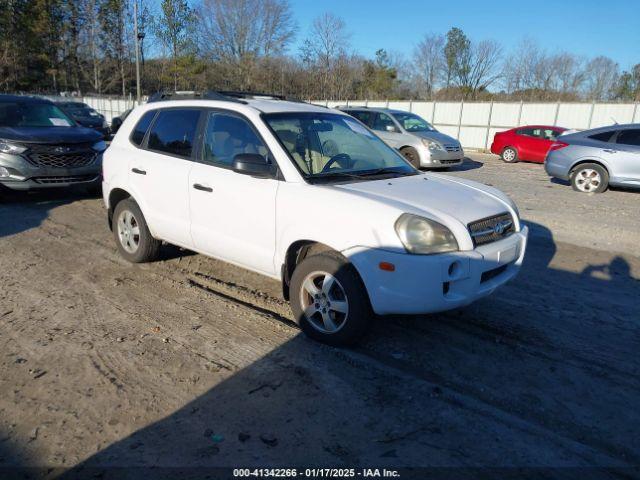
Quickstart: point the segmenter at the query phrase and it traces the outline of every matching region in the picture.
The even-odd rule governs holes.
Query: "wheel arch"
[[[121,188],[114,188],[109,192],[108,201],[108,220],[109,228],[112,229],[113,214],[118,203],[128,198],[131,198],[132,196],[129,192]]]
[[[596,159],[584,158],[579,160],[572,165],[569,170],[569,174],[573,173],[580,165],[587,164],[596,164],[604,168],[608,175],[610,176],[610,170],[606,164],[602,160]]]
[[[302,240],[297,240],[290,244],[285,253],[284,257],[284,261],[281,267],[282,292],[285,300],[289,300],[289,289],[291,278],[296,267],[299,263],[310,255],[326,252],[334,252],[341,255],[339,251],[324,243],[318,241],[307,239]]]

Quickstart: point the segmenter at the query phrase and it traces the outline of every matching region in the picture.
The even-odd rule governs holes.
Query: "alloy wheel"
[[[140,243],[140,228],[137,220],[131,211],[127,210],[123,210],[120,214],[117,222],[118,236],[120,243],[126,252],[133,254],[138,250]]]
[[[332,275],[326,272],[315,271],[305,277],[300,293],[300,302],[306,318],[311,325],[319,331],[326,334],[337,333],[345,324],[347,319],[349,306],[345,291],[339,281]]]
[[[600,174],[596,170],[587,168],[582,170],[578,172],[575,178],[575,183],[577,188],[581,191],[589,193],[595,191],[601,184],[602,180]]]

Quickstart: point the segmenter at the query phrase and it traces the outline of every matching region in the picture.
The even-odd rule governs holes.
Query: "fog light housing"
[[[7,178],[11,176],[11,174],[10,172],[7,168],[3,167],[0,166],[0,178]]]

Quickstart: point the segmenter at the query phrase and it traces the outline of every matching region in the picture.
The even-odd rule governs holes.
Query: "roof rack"
[[[220,92],[212,91],[199,92],[191,91],[178,91],[174,92],[158,92],[150,96],[146,103],[174,100],[192,100],[194,99],[228,101],[246,104],[247,103],[239,99],[239,97],[234,97]]]
[[[228,101],[246,104],[242,99],[270,99],[297,102],[301,102],[300,100],[282,95],[261,92],[243,91],[206,91],[202,92],[188,91],[178,91],[174,92],[159,92],[150,96],[147,103],[172,100],[191,100],[195,99]]]

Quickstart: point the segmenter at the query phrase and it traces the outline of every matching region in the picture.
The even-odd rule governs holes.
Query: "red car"
[[[491,147],[491,152],[501,156],[502,160],[508,163],[514,163],[520,160],[543,163],[550,147],[559,135],[567,129],[561,127],[533,125],[535,126],[524,126],[501,132],[496,133]]]

